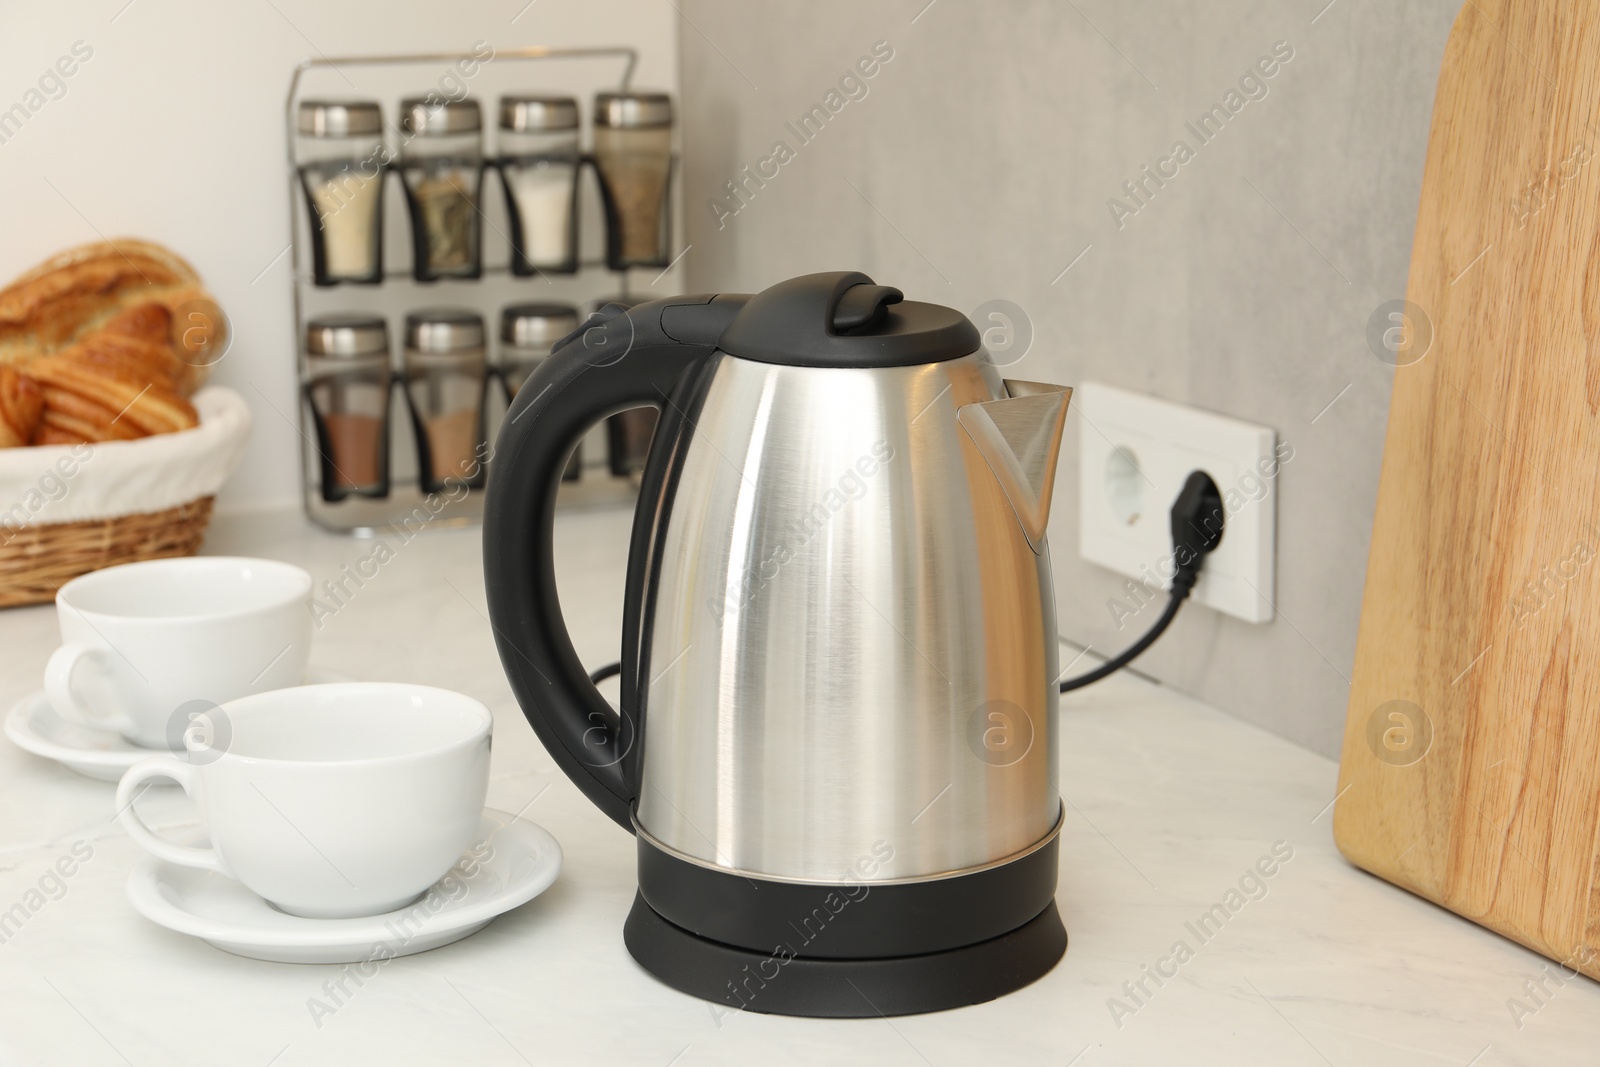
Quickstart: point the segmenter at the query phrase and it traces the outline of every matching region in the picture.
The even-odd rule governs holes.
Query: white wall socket
[[[1099,383],[1085,381],[1072,396],[1080,427],[1080,553],[1084,559],[1158,588],[1170,589],[1172,547],[1169,511],[1190,471],[1205,470],[1222,492],[1226,512],[1224,533],[1218,548],[1208,556],[1191,598],[1216,610],[1255,624],[1273,619],[1277,471],[1280,463],[1274,430]]]

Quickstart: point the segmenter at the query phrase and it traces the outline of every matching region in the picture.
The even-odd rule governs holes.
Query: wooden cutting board
[[[1407,295],[1430,323],[1415,313],[1390,322],[1396,369],[1334,816],[1335,841],[1354,864],[1600,979],[1600,501],[1600,4],[1592,0],[1467,0],[1449,39],[1438,86]]]

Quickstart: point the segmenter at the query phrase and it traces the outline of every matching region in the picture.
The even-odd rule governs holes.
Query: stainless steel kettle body
[[[965,406],[1006,400],[1005,386],[980,353],[928,364],[871,369],[774,365],[725,355],[718,360],[696,411],[662,532],[644,648],[646,736],[637,813],[638,832],[684,857],[767,877],[834,883],[877,849],[889,855],[869,882],[948,875],[994,863],[1040,844],[1055,831],[1061,812],[1056,769],[1057,645],[1048,554],[1031,546],[995,473],[956,415]]]
[[[493,454],[485,526],[486,587],[502,663],[529,720],[559,764],[604,812],[636,833],[640,891],[623,933],[634,958],[675,988],[736,1007],[804,1015],[871,1015],[932,1010],[996,997],[1049,971],[1066,947],[1054,900],[1061,807],[1057,786],[1057,642],[1045,525],[1070,391],[1056,386],[1001,380],[964,317],[938,305],[910,303],[861,274],[844,272],[794,279],[752,296],[687,296],[608,312],[564,343],[521,389]],[[570,448],[598,417],[644,402],[663,411],[641,488],[628,567],[620,710],[605,704],[574,655],[557,602],[549,536],[556,488]]]

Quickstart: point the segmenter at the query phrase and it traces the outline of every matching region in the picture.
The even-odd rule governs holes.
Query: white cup
[[[120,821],[137,844],[166,862],[213,871],[235,879],[282,911],[311,918],[344,918],[379,914],[401,908],[419,897],[459,860],[479,823],[487,792],[492,717],[483,703],[444,689],[392,683],[341,683],[298,687],[244,697],[219,708],[208,725],[217,747],[201,747],[192,736],[188,760],[160,755],[136,763],[121,779],[115,798]],[[153,778],[172,778],[199,804],[212,847],[182,846],[154,835],[139,818],[131,805],[144,782]]]
[[[52,656],[45,671],[45,690],[52,707],[62,718],[90,727],[119,733],[136,744],[155,749],[175,748],[193,702],[221,703],[246,695],[303,683],[311,642],[311,576],[299,567],[271,560],[219,557],[188,557],[147,561],[111,567],[75,578],[57,591],[56,602],[63,645]]]

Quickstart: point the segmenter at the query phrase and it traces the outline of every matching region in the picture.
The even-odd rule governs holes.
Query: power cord
[[[1222,538],[1225,512],[1221,495],[1214,481],[1202,471],[1197,470],[1190,473],[1170,510],[1170,524],[1176,568],[1169,600],[1162,614],[1151,628],[1123,653],[1094,669],[1060,684],[1060,692],[1064,693],[1090,685],[1122,669],[1145,651],[1165,632],[1192,591],[1208,554],[1218,546]]]
[[[1197,470],[1190,473],[1169,512],[1176,570],[1168,604],[1152,628],[1119,656],[1084,674],[1060,683],[1060,692],[1064,693],[1090,685],[1122,669],[1149,648],[1168,628],[1195,585],[1207,554],[1215,550],[1222,538],[1225,514],[1221,495],[1214,481],[1202,471]],[[620,662],[612,662],[590,673],[590,681],[596,685],[620,673]]]

